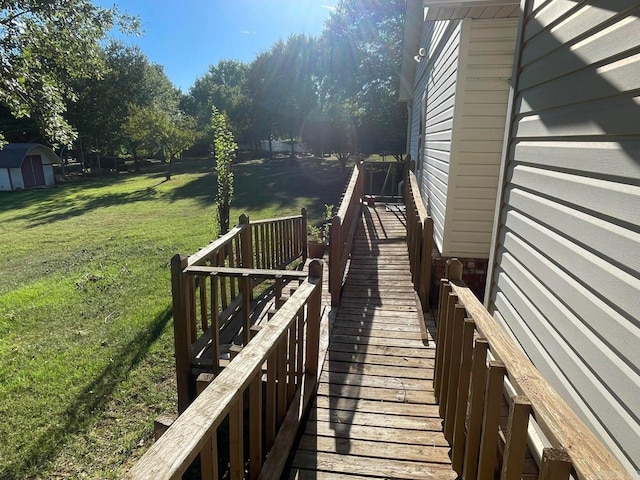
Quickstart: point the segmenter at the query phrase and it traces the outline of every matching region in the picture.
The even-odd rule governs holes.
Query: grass
[[[0,478],[119,478],[151,443],[153,419],[162,412],[176,410],[172,328],[170,303],[169,260],[176,253],[192,253],[216,237],[214,196],[215,184],[211,162],[190,160],[176,166],[174,179],[165,183],[163,172],[132,174],[74,182],[52,189],[0,194],[0,243],[4,249],[0,262],[0,400]],[[255,219],[295,214],[307,206],[311,221],[320,222],[325,203],[337,204],[349,176],[334,160],[285,160],[274,162],[250,161],[235,166],[236,181],[231,224],[244,212]]]

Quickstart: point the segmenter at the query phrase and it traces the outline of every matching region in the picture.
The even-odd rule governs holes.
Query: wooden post
[[[200,311],[201,328],[204,333],[208,327],[208,318],[207,285],[207,278],[203,275],[199,275],[198,278],[199,289]]]
[[[448,389],[446,399],[444,422],[444,434],[449,443],[453,443],[455,421],[456,415],[455,411],[457,404],[461,363],[462,343],[462,335],[466,312],[465,308],[459,304],[455,304],[454,309],[453,322],[451,326],[452,336],[449,357],[450,359],[448,381]]]
[[[241,241],[241,261],[239,266],[246,268],[253,268],[254,263],[253,260],[253,248],[250,222],[248,215],[242,214],[239,218],[239,225],[243,227],[240,235]]]
[[[189,325],[188,314],[186,306],[186,292],[184,287],[182,270],[187,267],[188,261],[188,257],[178,254],[173,257],[171,261],[172,303],[174,326],[174,338],[177,386],[178,398],[178,409],[179,413],[184,412],[192,400],[190,393],[189,378],[191,374],[190,358],[191,340],[191,330]]]
[[[516,396],[511,398],[506,438],[501,476],[501,480],[520,480],[522,475],[524,462],[527,446],[527,431],[531,409],[531,405],[526,396]]]
[[[473,352],[473,342],[475,330],[475,323],[471,320],[465,318],[463,326],[461,346],[461,362],[457,393],[456,395],[457,399],[454,415],[455,420],[454,424],[452,448],[452,468],[461,476],[463,471],[464,450],[466,438],[466,433],[465,429],[467,408],[469,400],[469,392]]]
[[[506,370],[503,364],[495,361],[490,361],[488,369],[488,375],[483,418],[478,470],[478,478],[482,480],[485,479],[493,479],[497,462],[498,436],[499,422],[503,396],[504,380]]]
[[[464,454],[463,480],[476,480],[478,463],[478,458],[481,434],[486,382],[486,359],[489,344],[487,340],[479,337],[475,342],[473,354],[470,394],[469,416]]]
[[[446,261],[445,272],[445,276],[448,280],[452,280],[461,281],[463,272],[463,266],[461,262],[456,258],[451,258]]]
[[[205,444],[200,453],[201,471],[201,480],[218,480],[218,463],[217,440],[217,431],[212,434]],[[206,373],[202,373],[197,377],[196,384],[198,397],[202,393],[207,386],[214,380],[215,375]]]
[[[447,280],[443,278],[440,282],[440,289],[438,307],[437,333],[436,344],[436,354],[433,385],[434,385],[434,394],[436,398],[439,398],[440,390],[440,386],[442,375],[442,364],[443,362],[445,330],[444,326],[446,322],[446,300],[453,289]]]
[[[304,313],[304,307],[298,311],[297,316],[297,341],[296,364],[297,386],[299,388],[301,388],[304,376],[305,371],[304,362],[304,326],[305,322]]]
[[[570,476],[572,468],[572,463],[570,457],[563,448],[543,448],[542,457],[540,464],[539,475],[539,480],[568,480]]]
[[[441,418],[445,417],[446,412],[448,389],[450,378],[451,354],[453,343],[453,336],[455,307],[458,301],[458,297],[454,293],[450,293],[447,299],[446,304],[447,311],[446,312],[444,327],[444,342],[441,346],[443,351],[442,358],[442,366],[438,402],[439,400],[439,411]]]
[[[309,299],[307,307],[307,327],[305,368],[306,373],[313,378],[317,378],[318,370],[319,342],[320,325],[321,317],[322,283],[323,266],[322,262],[316,259],[309,264],[309,278],[317,281],[315,290]]]

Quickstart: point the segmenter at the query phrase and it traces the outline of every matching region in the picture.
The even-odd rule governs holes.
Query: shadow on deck
[[[361,478],[423,478],[454,479],[456,475],[451,468],[449,445],[444,436],[432,385],[434,369],[435,347],[432,336],[425,340],[420,324],[422,318],[412,284],[406,242],[405,218],[402,211],[392,211],[379,204],[374,207],[364,206],[357,230],[341,300],[332,328],[316,397],[298,443],[291,456],[290,472],[282,477],[306,479],[343,478],[354,480]],[[432,333],[435,325],[431,317],[425,320]]]

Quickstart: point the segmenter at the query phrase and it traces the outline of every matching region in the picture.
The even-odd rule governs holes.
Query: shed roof
[[[31,150],[35,149],[48,151],[57,158],[57,155],[50,148],[40,144],[34,143],[9,143],[0,149],[0,168],[20,168],[25,156],[30,154]]]

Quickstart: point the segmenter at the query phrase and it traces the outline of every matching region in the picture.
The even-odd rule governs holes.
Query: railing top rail
[[[408,179],[410,186],[410,191],[418,213],[421,224],[422,223],[429,218],[428,214],[421,197],[420,192],[419,186],[414,172],[410,171],[409,170]]]
[[[535,419],[548,439],[554,447],[564,448],[570,456],[573,466],[581,480],[593,480],[607,478],[632,479],[628,473],[561,397],[548,383],[526,355],[513,341],[463,282],[458,280],[450,280],[453,292],[467,312],[467,316],[473,320],[480,335],[487,339],[494,356],[505,365],[510,380],[518,394],[526,396],[531,403]]]
[[[253,225],[258,225],[262,224],[278,222],[294,220],[303,218],[303,216],[301,215],[292,215],[294,216],[290,216],[273,218],[257,220],[252,220],[251,223]]]
[[[259,331],[254,339],[244,347],[238,355],[195,400],[190,406],[143,456],[126,475],[125,479],[180,479],[182,474],[196,457],[235,403],[239,401],[251,381],[258,373],[280,339],[284,336],[300,310],[308,301],[320,281],[319,277],[309,277],[277,312],[273,318]]]
[[[341,220],[345,218],[347,214],[352,198],[355,192],[358,179],[360,172],[359,164],[355,164],[351,177],[344,196],[339,208],[337,215]]]
[[[205,261],[208,257],[231,241],[243,231],[247,227],[248,223],[241,223],[233,228],[228,232],[194,254],[188,257],[188,266],[197,265]]]
[[[284,279],[301,279],[307,277],[307,273],[300,271],[286,270],[243,268],[222,267],[196,266],[190,266],[183,270],[183,273],[197,275],[217,275],[231,277],[240,277],[247,276],[253,278],[275,278],[280,277]]]

